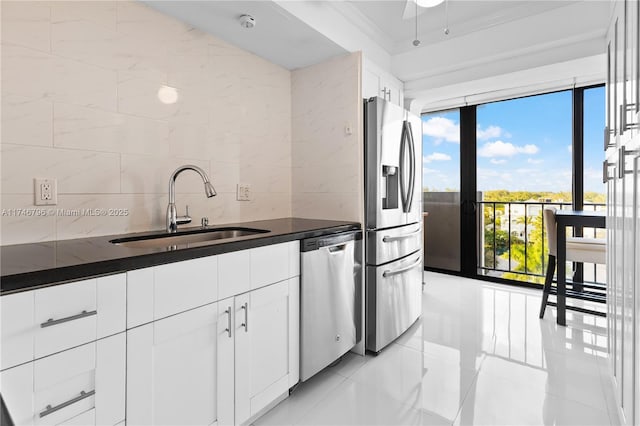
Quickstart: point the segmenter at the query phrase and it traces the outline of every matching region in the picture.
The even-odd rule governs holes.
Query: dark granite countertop
[[[161,248],[134,248],[111,244],[110,240],[124,237],[163,234],[163,231],[97,237],[6,246],[0,247],[0,294],[7,294],[92,277],[116,273],[163,264],[306,238],[345,231],[361,229],[360,223],[294,218],[281,218],[277,219],[216,225],[211,228],[228,227],[243,227],[269,230],[269,232],[230,239],[193,243]],[[190,228],[180,228],[184,231]]]

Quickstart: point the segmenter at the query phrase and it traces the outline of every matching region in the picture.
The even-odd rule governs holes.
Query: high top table
[[[557,325],[566,326],[566,227],[606,228],[606,216],[604,212],[597,211],[557,210],[555,214],[557,229]]]

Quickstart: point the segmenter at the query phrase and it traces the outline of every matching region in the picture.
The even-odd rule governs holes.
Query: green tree
[[[547,244],[545,244],[546,236],[542,222],[542,213],[535,216],[530,216],[519,218],[520,223],[526,223],[527,230],[531,230],[528,235],[525,251],[525,242],[521,240],[515,243],[512,240],[511,249],[511,256],[513,261],[517,262],[517,266],[513,268],[516,273],[508,273],[503,276],[508,279],[523,280],[539,283],[544,283],[544,277],[533,277],[519,274],[516,272],[522,272],[538,274],[544,274],[544,261],[548,252]]]

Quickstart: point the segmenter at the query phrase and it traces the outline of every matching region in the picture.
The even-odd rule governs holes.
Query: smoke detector
[[[256,22],[255,18],[250,15],[246,14],[241,16],[240,16],[239,20],[240,24],[243,28],[249,29],[253,28],[256,24]]]

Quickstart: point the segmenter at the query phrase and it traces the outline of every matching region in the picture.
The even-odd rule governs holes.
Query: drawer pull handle
[[[40,413],[38,417],[42,418],[57,411],[75,403],[83,400],[95,394],[95,389],[87,392],[83,391],[80,392],[80,395],[67,401],[55,406],[47,405],[45,410]]]
[[[422,261],[422,257],[418,257],[416,261],[410,265],[396,270],[387,270],[383,272],[383,277],[386,278],[390,276],[398,275],[406,272],[420,265]]]
[[[244,310],[244,314],[245,318],[244,323],[240,324],[245,328],[245,332],[248,332],[248,302],[246,302],[240,307]]]
[[[231,338],[232,336],[232,324],[231,311],[231,307],[229,307],[224,311],[228,316],[228,325],[226,329],[224,331],[228,333],[228,337]]]
[[[417,230],[407,234],[396,236],[384,236],[382,240],[386,243],[410,238],[417,235],[421,232],[421,229],[417,229]]]
[[[45,322],[40,324],[41,328],[44,328],[52,326],[71,321],[91,316],[97,315],[97,310],[89,311],[84,310],[81,313],[67,317],[55,320],[51,318]]]

